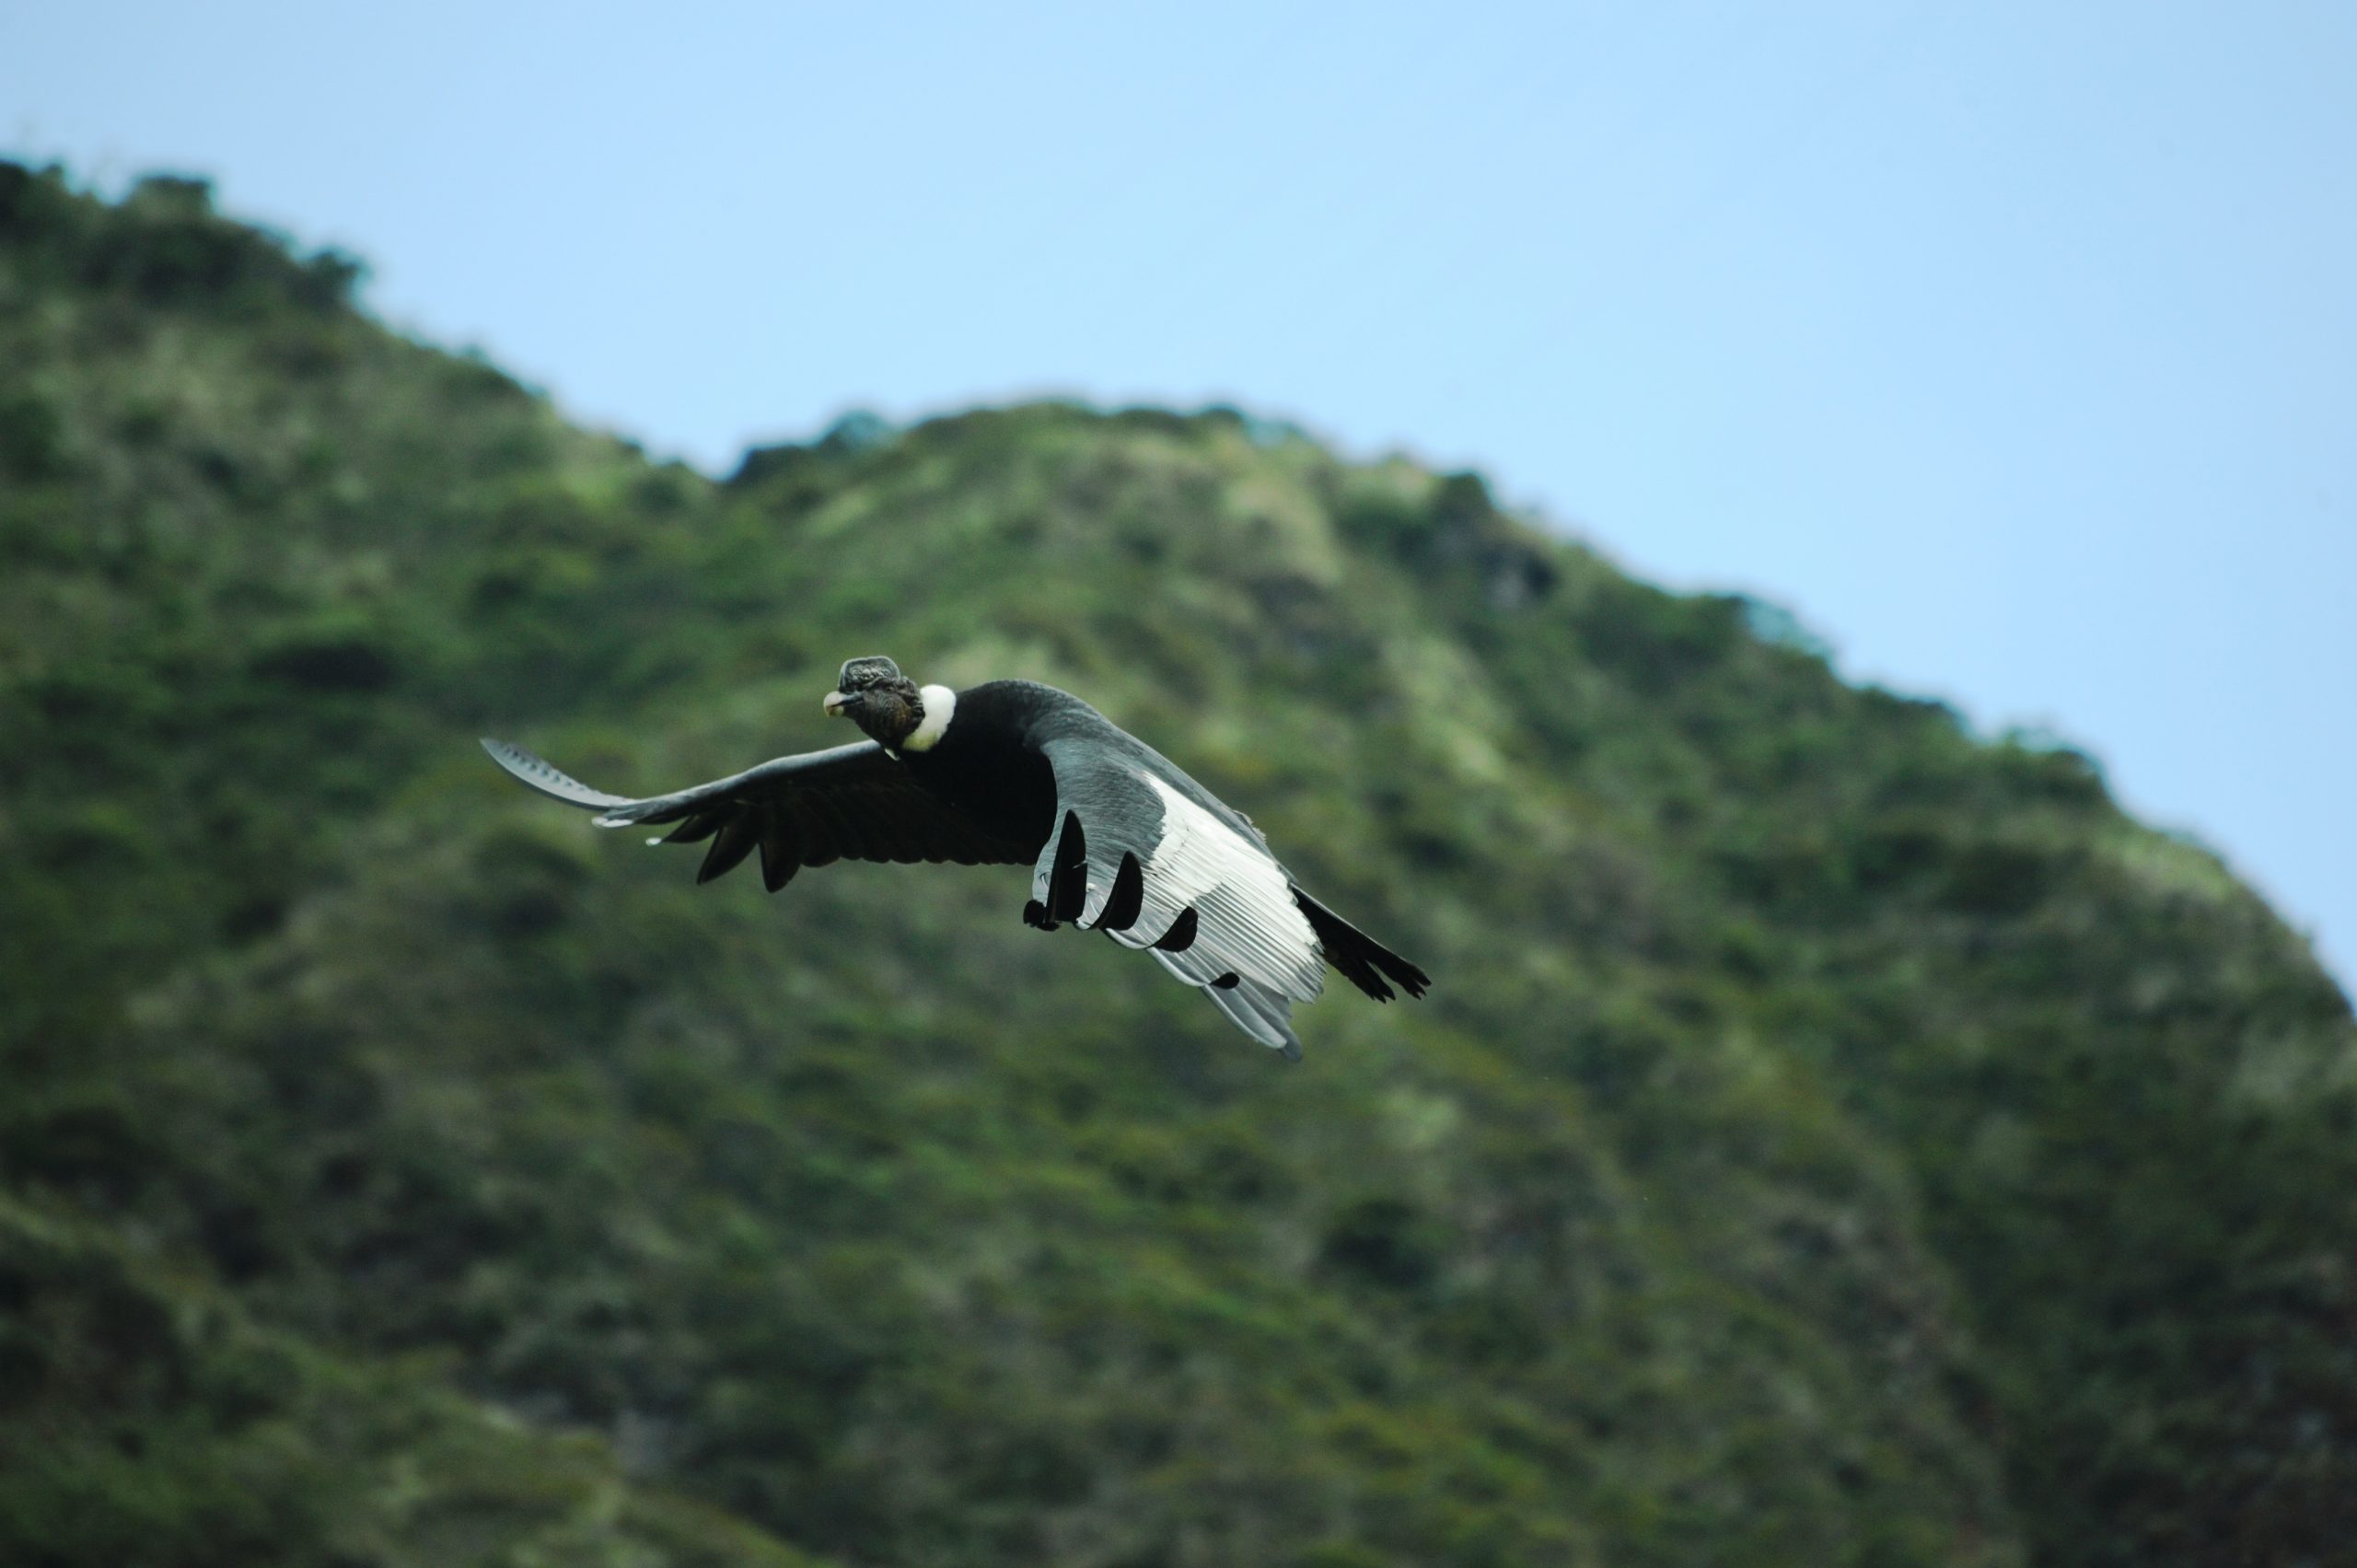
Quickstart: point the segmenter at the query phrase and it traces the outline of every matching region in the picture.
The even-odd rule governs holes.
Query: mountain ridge
[[[1022,406],[751,454],[725,483],[575,429],[495,368],[399,340],[352,308],[350,259],[295,257],[175,180],[99,203],[48,171],[0,168],[0,926],[21,934],[0,959],[0,1548],[25,1562],[608,1561],[1202,1563],[2297,1561],[2357,1526],[2357,1371],[2348,1353],[2357,1082],[2349,1005],[2294,935],[2208,854],[2129,821],[2079,755],[1973,738],[1944,707],[1850,686],[1734,598],[1665,595],[1502,512],[1478,476],[1343,460],[1236,415]],[[471,741],[501,732],[610,787],[661,788],[823,741],[814,699],[842,656],[886,645],[919,680],[1026,675],[1080,691],[1251,813],[1295,865],[1441,977],[1419,1008],[1306,1009],[1307,1064],[1283,1074],[1095,947],[1024,930],[1020,889],[983,868],[830,866],[770,900],[510,791]]]

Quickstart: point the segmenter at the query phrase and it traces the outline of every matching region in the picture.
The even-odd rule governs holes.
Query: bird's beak
[[[828,693],[822,700],[822,710],[829,717],[842,716],[845,707],[852,700],[849,695],[840,691],[835,691]]]

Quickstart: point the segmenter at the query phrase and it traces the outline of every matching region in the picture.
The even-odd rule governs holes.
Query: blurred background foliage
[[[574,427],[493,366],[403,341],[354,308],[359,268],[217,216],[201,182],[157,178],[108,206],[51,171],[0,168],[0,1562],[43,1564],[808,1563],[1212,1565],[2326,1562],[2357,1537],[2357,1030],[2304,944],[2200,847],[2127,820],[2086,757],[2030,738],[1975,738],[1942,706],[1843,684],[1789,616],[1738,598],[1670,597],[1498,510],[1480,477],[1341,459],[1239,412],[1016,407],[753,451],[726,483]],[[926,680],[1026,675],[1077,690],[1254,814],[1306,882],[1439,977],[1429,1003],[1382,1009],[1340,995],[1303,1016],[1309,1060],[1288,1070],[1146,964],[1026,929],[1005,869],[836,866],[766,900],[753,877],[692,889],[693,854],[604,836],[496,775],[472,738],[511,734],[605,788],[649,792],[832,739],[815,706],[842,657],[881,650]]]

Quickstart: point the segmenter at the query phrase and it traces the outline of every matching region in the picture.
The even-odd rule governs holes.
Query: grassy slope
[[[925,1564],[2293,1561],[2357,1529],[2350,1012],[2296,941],[2204,854],[2125,821],[2079,758],[1969,740],[1943,710],[1841,686],[1812,654],[1754,634],[1739,603],[1664,597],[1497,514],[1477,481],[1335,459],[1231,417],[1020,409],[759,455],[725,488],[574,430],[491,368],[401,343],[350,311],[335,259],[298,261],[166,185],[113,210],[0,168],[0,1558],[157,1562],[735,1561],[761,1551]],[[1442,978],[1430,1003],[1382,1010],[1341,995],[1304,1016],[1309,1062],[1287,1072],[1134,958],[1024,928],[1004,869],[830,867],[767,901],[750,874],[696,891],[690,851],[644,852],[505,784],[470,749],[482,727],[514,733],[607,788],[653,787],[825,739],[814,700],[842,656],[879,650],[951,683],[1016,672],[1079,689],[1250,810],[1310,883]]]

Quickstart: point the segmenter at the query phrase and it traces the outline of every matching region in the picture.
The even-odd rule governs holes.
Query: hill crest
[[[47,172],[0,170],[0,1557],[37,1562],[610,1561],[1202,1563],[2294,1561],[2357,1527],[2357,1376],[2348,1365],[2357,1087],[2349,1005],[2291,932],[2205,853],[2125,819],[2082,756],[1967,735],[1945,708],[1846,684],[1741,600],[1666,595],[1502,512],[1479,477],[1343,459],[1235,415],[1021,406],[755,453],[724,483],[573,428],[496,368],[399,339],[352,308],[350,261],[296,256],[172,183],[109,206]],[[1112,957],[1023,929],[1019,891],[985,869],[828,867],[772,901],[511,794],[472,749],[493,728],[621,788],[675,784],[821,739],[812,697],[843,655],[884,643],[923,680],[1027,675],[1081,691],[1256,817],[1295,864],[1449,977],[1422,1011],[1312,1009],[1308,1071],[1284,1074]]]

